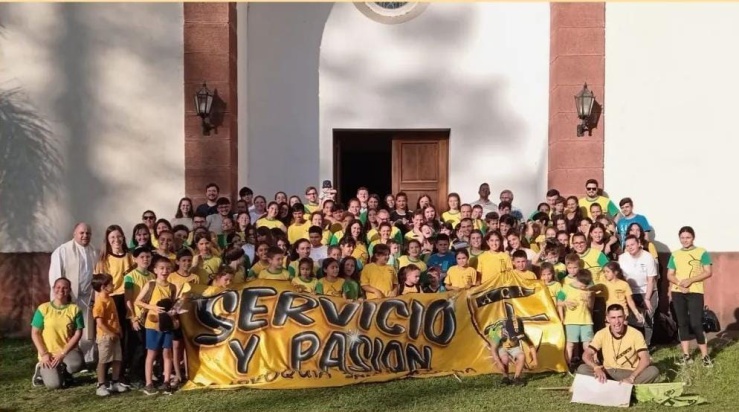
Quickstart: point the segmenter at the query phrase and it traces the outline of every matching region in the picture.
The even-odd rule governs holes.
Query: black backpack
[[[678,341],[678,331],[677,325],[672,316],[671,313],[665,313],[657,311],[652,319],[653,331],[652,340],[651,344],[671,344]]]
[[[715,333],[721,331],[720,323],[716,314],[711,310],[706,305],[704,308],[702,320],[703,328],[704,332],[710,332]]]

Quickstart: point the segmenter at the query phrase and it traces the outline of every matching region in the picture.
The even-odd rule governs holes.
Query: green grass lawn
[[[148,397],[139,392],[131,392],[102,399],[94,395],[94,376],[89,374],[78,379],[78,386],[54,392],[30,386],[30,377],[36,361],[31,342],[26,340],[4,340],[0,345],[0,411],[74,411],[78,412],[106,410],[137,411],[147,410],[188,412],[192,411],[291,410],[303,411],[336,409],[347,410],[496,410],[519,411],[579,411],[602,410],[603,408],[569,404],[570,395],[564,391],[543,391],[538,388],[568,386],[573,379],[565,374],[550,374],[530,375],[528,386],[520,388],[502,386],[498,375],[463,378],[461,384],[453,377],[422,379],[408,379],[376,384],[363,384],[338,388],[295,390],[268,390],[246,389],[225,391],[209,390],[182,391],[170,396],[161,395]],[[682,369],[673,364],[679,352],[673,347],[660,348],[653,356],[661,371],[663,380],[688,382],[686,393],[704,396],[710,403],[702,408],[717,411],[735,410],[739,402],[739,346],[726,339],[712,339],[711,344],[716,362],[714,369],[705,369],[698,364]],[[649,404],[639,404],[634,407],[639,410],[665,410],[669,408]]]

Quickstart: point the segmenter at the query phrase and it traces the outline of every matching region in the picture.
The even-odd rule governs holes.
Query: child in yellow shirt
[[[404,295],[414,293],[423,293],[420,284],[419,285],[421,271],[419,267],[413,264],[409,264],[403,268],[399,274],[399,295]]]
[[[211,241],[207,234],[199,234],[195,239],[196,246],[199,254],[193,258],[193,272],[197,274],[200,280],[199,283],[205,285],[210,284],[212,278],[218,271],[222,263],[221,258],[212,254]]]
[[[536,275],[531,271],[527,270],[528,264],[528,259],[527,254],[525,250],[520,249],[515,251],[512,255],[513,267],[514,265],[513,273],[520,278],[526,280],[537,280]]]
[[[367,293],[367,299],[376,299],[393,296],[397,295],[398,280],[394,268],[387,264],[390,254],[390,248],[386,245],[379,244],[375,248],[373,258],[373,262],[365,266],[362,270],[360,279],[362,288]]]
[[[586,348],[594,336],[593,326],[592,311],[594,303],[594,297],[592,292],[588,289],[592,281],[592,275],[588,269],[580,269],[577,273],[574,280],[564,286],[558,294],[557,299],[561,304],[558,307],[560,317],[563,321],[565,327],[566,343],[566,359],[572,369],[571,361],[574,349],[577,344],[582,343],[583,348]]]
[[[476,270],[468,265],[469,261],[469,253],[465,248],[455,251],[456,265],[448,269],[447,275],[444,281],[446,289],[450,291],[466,289],[472,287],[476,282],[477,274]]]
[[[122,357],[121,337],[122,333],[115,305],[110,295],[114,288],[112,275],[106,274],[94,274],[91,282],[93,288],[97,293],[92,312],[97,326],[96,344],[98,348],[99,360],[97,368],[98,385],[95,393],[99,396],[107,396],[114,392],[124,392],[129,389],[119,383]],[[112,368],[112,381],[107,388],[105,383],[108,365]]]
[[[558,293],[562,290],[562,285],[555,280],[554,271],[554,267],[550,262],[545,262],[541,264],[540,271],[540,279],[546,284],[551,297],[556,306],[557,302],[557,297]]]
[[[267,250],[266,256],[269,263],[268,267],[260,272],[258,276],[259,279],[278,280],[289,281],[291,278],[290,273],[283,266],[284,253],[282,249],[276,246],[272,246]]]
[[[314,293],[317,285],[317,280],[314,273],[314,263],[312,259],[308,257],[303,257],[298,262],[298,267],[299,269],[298,276],[293,277],[291,281],[292,285],[295,286],[298,291],[306,293]]]
[[[342,297],[346,291],[346,284],[345,279],[339,277],[339,264],[337,260],[332,258],[326,258],[322,263],[322,272],[324,273],[324,277],[318,280],[315,287],[315,294],[338,297]]]
[[[606,281],[604,283],[606,295],[606,307],[615,304],[620,304],[624,309],[625,315],[628,319],[629,309],[630,309],[638,321],[643,324],[644,320],[643,316],[636,306],[632,296],[632,290],[630,286],[624,279],[622,270],[618,262],[613,261],[606,264],[603,269],[603,273]]]
[[[249,269],[247,277],[249,279],[253,279],[258,278],[259,274],[269,266],[269,260],[267,256],[267,253],[270,247],[268,243],[264,242],[261,242],[257,244],[255,251],[255,257],[257,260],[255,264]]]

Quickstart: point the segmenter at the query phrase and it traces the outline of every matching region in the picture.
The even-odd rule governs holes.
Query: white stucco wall
[[[531,211],[544,196],[546,182],[548,129],[550,8],[548,3],[531,4],[489,3],[432,4],[418,17],[402,24],[388,25],[375,22],[362,14],[350,3],[336,3],[327,22],[321,47],[320,77],[320,176],[331,176],[333,171],[332,144],[333,128],[450,128],[450,160],[449,189],[459,193],[464,201],[476,201],[479,183],[489,182],[496,204],[499,191],[508,188],[516,194],[514,204]]]
[[[0,252],[50,251],[63,240],[71,238],[72,225],[79,220],[92,223],[94,244],[100,247],[105,226],[115,223],[124,227],[127,237],[145,209],[152,209],[161,217],[171,218],[184,191],[183,53],[182,4],[8,4],[0,5],[0,92],[6,98],[13,90],[12,101],[4,100],[0,111],[0,193]]]
[[[496,199],[500,189],[511,188],[516,195],[516,205],[532,209],[546,190],[548,110],[549,50],[549,4],[432,4],[418,18],[399,25],[384,25],[365,17],[351,3],[321,4],[253,4],[248,5],[247,45],[249,54],[245,74],[243,64],[239,68],[240,79],[248,78],[248,184],[257,192],[270,196],[278,189],[302,195],[305,187],[333,177],[333,128],[434,128],[451,129],[449,187],[470,201],[476,199],[479,183],[490,182]]]
[[[332,7],[332,3],[253,3],[248,6],[246,41],[243,30],[239,30],[239,54],[244,53],[244,46],[248,51],[247,62],[239,61],[239,84],[242,91],[242,81],[246,79],[248,113],[247,126],[240,128],[240,134],[246,131],[247,137],[239,137],[248,141],[247,164],[240,163],[240,168],[247,168],[247,175],[240,174],[240,184],[247,184],[258,194],[265,195],[270,201],[276,191],[281,190],[293,194],[303,194],[307,186],[320,184],[319,169],[319,122],[318,69],[319,50],[325,22]],[[238,11],[245,10],[247,4],[240,4]]]
[[[735,213],[736,199],[733,166],[736,162],[736,127],[732,120],[736,117],[736,97],[739,93],[739,53],[735,44],[739,34],[739,4],[627,4],[607,3],[606,11],[605,176],[606,189],[616,201],[627,196],[634,198],[636,211],[647,216],[656,230],[656,239],[671,249],[679,247],[677,232],[684,225],[693,226],[697,233],[696,243],[714,251],[739,251],[739,239],[732,229],[737,226],[730,217]]]

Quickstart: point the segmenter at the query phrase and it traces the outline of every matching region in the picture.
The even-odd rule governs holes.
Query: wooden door
[[[409,132],[395,135],[392,142],[392,187],[394,193],[405,192],[408,196],[409,209],[414,210],[419,197],[425,194],[430,196],[438,211],[446,209],[446,198],[448,190],[448,132]]]

